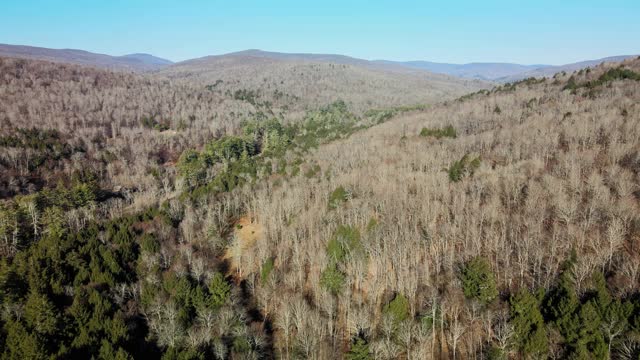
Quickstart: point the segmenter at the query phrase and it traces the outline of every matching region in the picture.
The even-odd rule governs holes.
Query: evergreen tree
[[[387,314],[391,315],[394,320],[397,324],[408,319],[410,316],[410,308],[408,299],[402,294],[398,293],[390,303],[385,307],[384,312]]]
[[[323,288],[332,293],[336,295],[340,293],[344,284],[346,280],[345,275],[337,268],[337,264],[335,262],[331,262],[323,271],[320,278],[320,284]]]
[[[483,304],[486,304],[495,299],[498,294],[493,273],[489,263],[485,258],[477,257],[471,260],[462,268],[460,277],[462,282],[464,294],[467,298],[477,300]]]
[[[352,344],[349,350],[345,356],[345,360],[371,360],[372,358],[369,347],[368,343],[362,338],[358,337]]]
[[[548,340],[543,317],[539,308],[539,300],[527,290],[522,290],[510,299],[510,307],[511,319],[510,321],[514,328],[514,340],[518,348],[522,353],[535,356],[542,356],[548,352]]]
[[[30,331],[22,324],[18,321],[9,320],[4,327],[6,334],[5,345],[2,351],[2,358],[10,360],[35,359],[35,360],[46,359],[50,357],[45,348],[45,345],[36,334]]]
[[[601,331],[601,319],[596,306],[592,301],[590,301],[580,307],[579,316],[580,325],[577,334],[577,339],[571,346],[575,348],[581,348],[580,353],[585,352],[581,349],[585,349],[589,352],[591,358],[600,359],[605,359],[607,355],[607,347]]]
[[[578,338],[578,332],[580,327],[580,323],[578,314],[580,303],[577,297],[575,288],[571,274],[575,260],[575,252],[573,252],[572,257],[565,263],[563,272],[560,276],[559,284],[550,293],[547,298],[545,305],[545,314],[554,324],[558,329],[564,338],[565,342],[571,344],[576,342]]]
[[[27,325],[37,333],[44,336],[54,335],[58,329],[58,316],[57,311],[53,303],[46,296],[35,291],[32,291],[29,295],[25,304],[25,312],[24,316]]]
[[[228,284],[220,272],[216,272],[212,278],[209,284],[209,304],[214,308],[218,308],[225,304],[230,294],[231,289],[231,285]]]

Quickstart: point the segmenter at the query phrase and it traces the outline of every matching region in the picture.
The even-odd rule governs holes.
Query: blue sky
[[[286,52],[338,53],[367,59],[420,60],[463,63],[497,61],[530,64],[559,64],[608,56],[640,53],[640,0],[576,1],[572,0],[508,1],[475,0],[459,1],[422,1],[326,0],[313,2],[301,0],[226,1],[210,0],[0,0],[0,43],[19,44],[57,48],[76,48],[115,55],[137,52],[146,52],[176,61],[252,48]]]

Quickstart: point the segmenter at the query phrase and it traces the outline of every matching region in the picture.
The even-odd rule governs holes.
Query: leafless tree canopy
[[[138,276],[119,280],[107,291],[92,283],[122,311],[122,317],[141,320],[154,349],[200,350],[216,358],[341,358],[356,351],[360,338],[372,358],[386,359],[485,358],[491,350],[512,358],[526,357],[509,298],[524,290],[552,293],[567,277],[581,302],[595,289],[594,273],[606,274],[606,287],[615,299],[630,299],[639,289],[640,80],[620,79],[597,83],[599,78],[621,64],[604,64],[586,71],[501,86],[453,100],[465,90],[481,88],[437,79],[432,93],[421,95],[416,91],[427,81],[407,74],[388,75],[347,65],[273,62],[258,67],[253,61],[228,71],[184,67],[145,76],[43,62],[0,58],[0,183],[1,211],[20,208],[22,231],[10,215],[0,216],[0,246],[5,264],[20,263],[20,253],[44,240],[92,228],[88,224],[140,215],[128,225],[141,250],[129,268]],[[240,134],[243,120],[276,118],[282,124],[302,124],[307,113],[341,97],[357,117],[370,109],[429,102],[432,106],[393,112],[389,119],[310,149],[288,148],[280,162],[261,153],[266,168],[230,191],[211,191],[195,196],[177,163],[185,151],[205,151],[212,140]],[[103,194],[86,205],[44,211],[32,194],[73,184],[79,171],[93,170]],[[608,353],[638,355],[626,319],[611,318],[598,329]],[[480,257],[493,283],[485,298],[470,296],[461,268]],[[3,324],[13,324],[28,316],[32,295],[21,295],[29,300],[8,300],[2,314]],[[105,224],[97,231],[96,243],[122,248]],[[549,336],[546,356],[565,356],[561,336]],[[444,129],[450,125],[456,132],[439,138],[420,135],[422,129]],[[206,168],[206,180],[234,166],[233,160]],[[187,283],[194,287],[188,311],[178,293]],[[624,61],[624,69],[640,73],[640,59]],[[65,288],[49,290],[74,299],[72,282]],[[0,286],[7,281],[10,264],[0,268]],[[204,291],[207,306],[199,307],[197,291]],[[34,239],[32,244],[22,246],[19,237]]]

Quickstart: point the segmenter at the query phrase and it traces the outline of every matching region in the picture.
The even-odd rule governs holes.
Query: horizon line
[[[633,54],[617,54],[594,58],[580,59],[576,61],[558,64],[546,63],[524,63],[508,61],[480,61],[458,62],[435,61],[423,59],[399,60],[391,60],[383,58],[367,58],[333,52],[295,52],[264,50],[259,48],[248,48],[241,50],[209,54],[180,60],[176,60],[153,53],[145,52],[139,52],[125,53],[121,55],[110,54],[105,52],[69,47],[49,47],[32,45],[9,43],[2,42],[1,45],[36,48],[63,51],[80,51],[100,55],[115,57],[123,57],[133,55],[149,55],[160,59],[169,61],[173,64],[178,64],[183,62],[211,57],[231,55],[246,52],[256,51],[266,53],[290,55],[311,55],[340,56],[358,60],[373,62],[410,63],[415,62],[425,62],[434,64],[453,65],[459,66],[488,64],[505,65],[517,65],[531,67],[537,66],[550,67],[569,65],[582,62],[602,60],[610,58],[640,56],[640,52]]]

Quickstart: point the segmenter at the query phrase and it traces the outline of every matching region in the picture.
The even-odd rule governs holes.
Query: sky
[[[114,55],[133,53],[148,53],[175,61],[248,49],[288,52],[342,54],[365,59],[416,60],[456,63],[483,62],[512,62],[524,64],[561,64],[616,55],[640,54],[640,0],[588,0],[434,1],[323,0],[319,1],[291,0],[225,0],[0,0],[0,43],[27,45],[54,48],[72,48]]]

